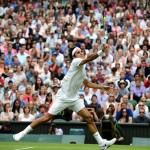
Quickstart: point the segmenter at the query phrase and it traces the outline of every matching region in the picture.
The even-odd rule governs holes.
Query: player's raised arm
[[[94,60],[95,59],[100,56],[102,56],[103,52],[104,54],[107,49],[107,47],[108,46],[104,45],[102,46],[102,50],[100,50],[96,53],[91,54],[86,58],[85,58],[81,61],[80,65],[83,65],[89,62]]]

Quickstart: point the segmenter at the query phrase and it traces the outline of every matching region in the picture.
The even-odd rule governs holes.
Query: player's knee
[[[43,121],[46,122],[50,120],[51,119],[52,119],[50,115],[48,114],[44,116]]]
[[[85,118],[85,119],[87,123],[92,123],[94,121],[92,116],[90,115]]]

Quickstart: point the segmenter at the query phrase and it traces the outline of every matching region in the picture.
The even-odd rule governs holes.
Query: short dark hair
[[[134,75],[134,79],[136,75],[140,76],[140,74],[136,72]]]
[[[96,97],[97,99],[97,95],[93,94],[91,99],[93,99],[93,97]]]
[[[143,62],[146,63],[146,61],[147,60],[143,59],[141,61],[142,64]]]
[[[117,70],[116,66],[115,68],[114,66],[111,70],[112,72],[116,72]]]
[[[46,108],[45,104],[41,104],[39,107],[39,109],[43,108],[47,109]]]

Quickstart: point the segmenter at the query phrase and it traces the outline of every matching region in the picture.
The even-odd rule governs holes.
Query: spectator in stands
[[[87,105],[87,108],[93,108],[96,112],[96,108],[97,109],[101,108],[101,106],[102,105],[98,104],[97,100],[97,96],[96,95],[92,95],[91,102],[91,104]]]
[[[117,108],[117,103],[115,101],[115,97],[113,93],[110,93],[108,99],[109,100],[104,103],[104,108],[103,106],[104,110],[105,115],[106,113],[106,111],[110,104],[114,105],[115,109]],[[115,115],[116,111],[116,109],[114,112]]]
[[[127,123],[132,123],[132,117],[130,117],[127,111],[127,109],[121,109],[121,113],[119,117],[117,122],[120,123],[124,123],[122,124]]]
[[[17,84],[13,84],[11,89],[8,91],[9,97],[11,104],[12,105],[16,98],[17,86]]]
[[[21,108],[23,108],[25,105],[26,104],[23,100],[22,94],[23,95],[20,91],[17,91],[16,94],[16,100],[19,100],[21,104]]]
[[[35,119],[39,118],[45,115],[46,113],[46,108],[45,104],[41,104],[38,109],[38,113],[35,117]]]
[[[133,65],[133,60],[130,58],[127,59],[127,63],[129,66],[131,75],[134,76],[135,72],[136,74],[137,67]]]
[[[102,64],[102,74],[107,75],[109,75],[111,72],[111,70],[107,62],[105,61],[103,61]]]
[[[11,102],[9,96],[8,91],[6,91],[5,90],[4,95],[1,101],[3,106],[5,104],[8,103],[11,105]]]
[[[14,120],[17,121],[18,119],[18,115],[22,113],[23,113],[23,109],[21,107],[21,101],[17,99],[16,99],[13,104],[12,109],[13,114],[14,112]]]
[[[120,104],[119,104],[117,109],[120,110],[121,110],[121,103],[127,103],[127,108],[131,109],[133,111],[134,110],[134,106],[129,102],[128,103],[129,97],[128,95],[124,95],[121,99]]]
[[[28,105],[30,110],[30,115],[31,113],[34,117],[36,115],[38,110],[38,106],[32,101],[31,101],[26,105]]]
[[[25,107],[24,105],[23,112],[22,114],[19,114],[18,119],[18,121],[33,121],[34,120],[34,116],[30,113],[30,110],[28,105],[26,105]]]
[[[17,79],[17,83],[20,84],[23,79],[26,78],[25,73],[23,71],[23,67],[21,66],[17,66],[16,68],[16,72],[14,73],[14,77]]]
[[[38,63],[35,67],[35,70],[37,70],[39,74],[40,75],[44,73],[44,67],[45,67],[44,63],[42,59],[40,59],[39,58]]]
[[[38,92],[33,92],[32,95],[32,102],[33,102],[35,106],[39,106],[40,102],[39,104],[38,97]]]
[[[137,117],[133,119],[133,123],[150,123],[150,118],[146,117],[145,114],[145,109],[141,109],[143,108],[139,109],[139,116],[137,116]]]
[[[26,77],[29,82],[30,79],[31,78],[34,76],[34,66],[32,65],[29,66],[29,70],[26,74]]]
[[[138,105],[138,109],[134,110],[133,113],[133,118],[137,118],[135,117],[139,116],[140,109],[144,109],[145,111],[143,112],[145,112],[145,116],[149,118],[150,116],[149,117],[149,112],[145,110],[145,104],[146,103],[144,103],[140,101],[139,101]]]
[[[44,72],[38,76],[42,79],[43,83],[47,82],[46,81],[46,80],[51,78],[51,74],[49,70],[48,66],[45,66],[44,68]]]
[[[133,113],[131,109],[127,107],[127,105],[128,107],[127,102],[122,102],[121,104],[121,108],[116,114],[116,120],[118,121],[119,120],[119,116],[121,116],[121,112],[123,112],[120,110],[125,109],[126,109],[129,116],[132,117],[133,117]]]
[[[32,85],[35,84],[36,81],[39,74],[38,71],[34,70],[34,72],[32,72],[30,69],[30,76],[29,81]],[[33,73],[33,75],[31,74]],[[32,68],[31,67],[31,69],[32,69]]]
[[[103,90],[105,89],[101,89],[100,92],[98,99],[98,103],[102,106],[100,107],[103,107],[105,102],[108,101],[109,95]]]
[[[8,86],[8,83],[10,80],[14,83],[18,82],[16,81],[18,80],[14,77],[14,73],[13,70],[9,70],[8,75],[7,79],[6,77],[5,80],[5,86]]]
[[[104,76],[106,75],[102,74],[102,68],[99,66],[97,66],[97,72],[96,76],[99,83],[104,83]]]
[[[56,52],[53,52],[52,55],[53,55],[52,60],[51,58],[52,63],[49,67],[49,69],[52,75],[55,75],[57,73],[58,67],[57,63],[56,62],[56,56],[55,58]]]
[[[92,103],[91,99],[92,97],[92,95],[89,90],[89,87],[84,87],[84,99],[88,105]]]
[[[38,99],[38,100],[40,104],[44,104],[46,99],[46,95],[47,91],[46,93],[46,87],[45,86],[41,86],[39,90]]]
[[[65,64],[62,68],[62,72],[65,76],[67,72],[70,67],[70,60],[67,59],[65,62]],[[67,56],[67,58],[68,58],[68,57]]]
[[[63,135],[63,130],[61,128],[57,128],[55,124],[53,123],[52,123],[49,129],[49,134],[56,135]]]
[[[139,73],[135,73],[134,75],[134,79],[131,83],[130,87],[136,86],[136,80],[139,79],[140,79],[140,74]],[[143,81],[141,81],[141,85],[144,85]]]
[[[14,57],[13,55],[11,67],[14,68],[17,66],[20,66],[21,64],[19,61],[17,56],[15,55]]]
[[[29,85],[27,79],[28,78],[24,78],[21,82],[19,86],[18,87],[18,91],[22,92],[20,93],[25,93],[25,90],[28,85]]]
[[[133,79],[130,69],[130,66],[129,65],[125,65],[125,80],[129,80],[131,82]]]
[[[5,65],[4,66],[4,72],[2,73],[2,77],[4,77],[4,79],[8,77],[9,77],[9,66]]]
[[[115,67],[114,66],[111,70],[111,74],[109,74],[109,78],[114,82],[120,78],[119,72],[118,74],[117,72],[117,68]]]
[[[119,95],[123,96],[127,94],[129,94],[129,92],[127,88],[126,89],[127,83],[125,80],[120,80],[118,84],[119,90],[118,89]]]
[[[57,73],[55,74],[55,78],[60,79],[58,80],[62,80],[64,78],[64,74],[62,72],[62,67],[58,67]]]
[[[144,108],[147,113],[149,110],[147,106],[146,105],[147,100],[146,97],[142,97],[140,100],[140,102],[143,102],[144,104]],[[135,108],[138,109],[138,103]]]
[[[47,93],[46,97],[45,102],[49,102],[51,104],[53,100],[52,93]]]
[[[146,79],[146,77],[144,75],[144,70],[140,69],[139,69],[137,73],[139,73],[141,80],[142,81],[144,82]]]
[[[52,86],[53,92],[54,97],[57,93],[60,87],[59,83],[54,83]]]
[[[31,101],[32,101],[32,89],[30,85],[28,86],[27,86],[24,94],[22,95],[23,99],[24,102],[27,103]]]
[[[12,121],[14,118],[14,112],[13,114],[12,109],[9,103],[5,103],[7,104],[4,104],[3,108],[3,112],[1,112],[0,117],[0,121]]]
[[[43,85],[43,82],[41,78],[39,77],[37,77],[35,81],[35,83],[32,87],[33,92],[34,91],[38,91],[39,93],[39,91]]]
[[[130,99],[136,100],[138,103],[140,101],[141,97],[145,97],[146,90],[144,86],[141,85],[141,79],[138,79],[134,82],[136,82],[136,85],[132,87],[131,86],[130,93]]]

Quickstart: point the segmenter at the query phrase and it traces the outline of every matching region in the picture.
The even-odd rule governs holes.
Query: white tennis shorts
[[[56,99],[52,104],[48,112],[49,114],[56,115],[60,112],[67,108],[68,108],[77,113],[78,112],[85,107],[84,102],[83,100],[79,99],[75,101],[66,101],[61,99],[60,101],[60,99]]]

